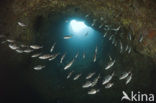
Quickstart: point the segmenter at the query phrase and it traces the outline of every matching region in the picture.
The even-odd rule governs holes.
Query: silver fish
[[[30,57],[34,58],[37,57],[41,55],[41,53],[36,53],[38,54],[34,54]]]
[[[68,35],[64,36],[64,39],[68,39],[72,38],[72,35]]]
[[[112,79],[114,75],[114,71],[111,75],[107,75],[104,79],[102,83],[102,85],[104,85],[110,82]]]
[[[62,63],[66,55],[66,53],[64,53],[61,58],[60,61],[60,63]]]
[[[102,24],[97,28],[101,29],[103,26],[103,24]]]
[[[95,52],[93,62],[96,62],[96,54]]]
[[[73,71],[69,73],[66,78],[69,79],[73,73]]]
[[[73,79],[74,80],[76,80],[80,78],[81,74],[77,74]]]
[[[6,41],[10,43],[16,42],[14,41],[16,40],[7,39]]]
[[[127,77],[126,81],[126,85],[129,84],[132,79],[132,73]]]
[[[85,59],[85,53],[83,53],[83,59]]]
[[[112,39],[113,35],[111,35],[109,39],[110,41]]]
[[[130,33],[128,34],[129,40],[132,40],[132,37]]]
[[[92,90],[88,91],[88,94],[92,95],[97,93],[98,91],[99,93],[99,89],[90,89]]]
[[[111,68],[115,63],[115,60],[112,61],[111,60],[105,68],[105,70],[107,70]]]
[[[22,22],[18,22],[18,25],[22,27],[23,27],[27,26],[23,23]]]
[[[75,56],[75,58],[77,58],[79,54],[79,52],[77,52]]]
[[[22,44],[20,45],[22,48],[29,47],[27,45]]]
[[[22,52],[26,53],[30,53],[34,51],[30,49],[26,49]]]
[[[97,84],[100,77],[100,73],[93,81],[91,87],[93,87]]]
[[[120,30],[120,26],[114,29],[111,30],[118,31]]]
[[[60,54],[58,53],[51,55],[51,58],[50,56],[49,61],[53,60]]]
[[[88,79],[92,78],[95,74],[96,73],[89,73],[86,78],[87,79]]]
[[[3,44],[7,42],[8,41],[2,41],[1,44]]]
[[[120,40],[120,54],[123,50],[123,46]]]
[[[113,38],[112,43],[113,45],[115,42],[115,38]]]
[[[130,46],[128,52],[130,55],[131,51],[131,47]]]
[[[117,46],[117,42],[115,42],[114,46],[116,47]]]
[[[19,49],[19,47],[15,44],[9,44],[9,47],[13,50]]]
[[[113,60],[111,56],[109,54],[109,60],[112,61]]]
[[[106,31],[103,37],[106,37],[107,36],[107,32]]]
[[[39,65],[36,66],[32,69],[36,70],[40,70],[44,68],[45,68],[45,66]]]
[[[64,68],[64,70],[65,70],[71,67],[74,62],[74,59],[68,63]]]
[[[89,81],[86,82],[86,83],[82,85],[82,88],[87,88],[91,86],[93,84]]]
[[[129,48],[128,44],[125,49],[126,52]]]
[[[97,46],[96,45],[95,52],[97,55],[98,50]]]
[[[17,49],[16,52],[18,53],[22,53],[25,52],[21,49]]]
[[[40,56],[39,55],[39,59],[48,59],[52,57],[52,55],[50,54],[45,54]]]
[[[95,25],[94,21],[91,25],[93,27]]]
[[[139,42],[142,42],[144,37],[143,35],[140,35]]]
[[[100,17],[100,20],[103,21],[105,19],[102,17]]]
[[[50,52],[53,52],[54,48],[55,48],[56,42],[52,45],[52,46],[50,50]]]
[[[107,89],[110,88],[115,84],[113,83],[109,83],[105,85],[106,90]]]
[[[122,80],[128,77],[128,75],[132,72],[126,72],[122,73],[122,74],[119,78],[119,80]]]
[[[88,36],[88,32],[86,33],[85,34],[84,36],[86,36],[84,37]]]
[[[84,17],[88,18],[89,16],[89,14],[88,14]]]
[[[35,49],[40,49],[44,47],[37,45],[36,45],[30,45],[30,48]]]

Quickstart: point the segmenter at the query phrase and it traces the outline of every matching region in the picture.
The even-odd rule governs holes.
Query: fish
[[[111,75],[107,75],[104,79],[102,83],[102,85],[104,85],[110,82],[112,79],[114,75],[114,71]]]
[[[40,49],[44,47],[37,45],[30,45],[30,48],[34,49],[37,50],[35,49]]]
[[[15,41],[16,40],[7,39],[6,41],[10,43],[14,43]]]
[[[18,25],[22,27],[23,27],[27,26],[23,23],[22,22],[18,22]]]
[[[129,40],[132,40],[132,37],[130,33],[128,34]]]
[[[89,16],[89,14],[85,15],[86,18],[90,17]]]
[[[89,73],[86,77],[86,79],[88,79],[92,78],[95,74],[96,73]]]
[[[132,72],[126,79],[126,85],[129,84],[132,79]]]
[[[115,42],[114,46],[116,47],[117,46],[117,42]]]
[[[79,54],[79,52],[77,52],[75,56],[75,58],[77,58]]]
[[[15,50],[20,48],[15,44],[9,44],[10,49]]]
[[[8,41],[2,41],[1,44],[3,44],[7,42]]]
[[[139,42],[142,42],[144,38],[144,36],[142,35],[140,35]]]
[[[102,17],[100,17],[100,20],[103,21],[105,19]]]
[[[17,49],[16,52],[18,53],[22,53],[25,52],[21,49]]]
[[[85,59],[85,53],[83,53],[83,59]]]
[[[98,50],[97,46],[96,45],[95,52],[97,55]]]
[[[73,71],[69,73],[66,78],[69,79],[73,73]]]
[[[20,45],[22,48],[29,47],[27,45],[22,44]]]
[[[31,57],[33,58],[38,57],[42,54],[40,53],[36,53],[38,54],[33,54]]]
[[[88,36],[88,32],[86,33],[85,34],[84,36],[86,36],[84,37]]]
[[[123,46],[120,40],[120,54],[123,50]]]
[[[118,31],[120,30],[120,26],[114,29],[111,30]]]
[[[110,61],[105,68],[105,70],[107,70],[111,68],[115,63],[115,60],[111,61]]]
[[[109,60],[112,61],[113,60],[111,56],[109,54]]]
[[[97,93],[98,91],[99,93],[99,89],[90,89],[92,90],[88,91],[88,94],[92,95]]]
[[[113,35],[111,35],[109,39],[110,41],[112,39]]]
[[[125,49],[126,52],[129,48],[128,44]]]
[[[94,55],[93,62],[96,62],[96,52]]]
[[[49,61],[53,60],[61,53],[57,53],[52,55],[51,56],[49,59]]]
[[[30,49],[26,49],[22,52],[26,53],[30,53],[34,51]]]
[[[113,38],[112,43],[113,45],[115,42],[115,38]]]
[[[130,46],[128,52],[130,55],[131,51],[131,47]]]
[[[103,26],[103,25],[104,24],[99,25],[98,29],[99,28],[100,30]]]
[[[64,70],[69,69],[72,65],[74,63],[74,59],[71,59],[73,60],[69,62],[64,68]]]
[[[93,27],[95,25],[94,21],[91,25]]]
[[[87,81],[86,83],[82,85],[82,88],[87,88],[93,85],[92,84],[90,81]]]
[[[44,54],[40,56],[39,55],[39,59],[48,59],[52,57],[52,55],[50,54]]]
[[[113,83],[107,83],[105,86],[106,89],[110,88],[115,84]]]
[[[53,52],[54,48],[55,48],[56,42],[52,45],[52,46],[50,50],[50,52]]]
[[[107,36],[107,32],[104,32],[106,33],[102,36],[105,37]]]
[[[65,19],[65,23],[68,23],[70,21],[66,20]]]
[[[64,53],[61,58],[60,61],[60,63],[62,63],[66,55],[66,53]]]
[[[93,81],[91,87],[93,87],[97,84],[100,77],[100,73]]]
[[[72,38],[72,35],[68,35],[64,36],[64,39],[68,39]]]
[[[76,80],[80,78],[81,74],[77,74],[73,79],[74,80]]]
[[[33,69],[36,70],[40,70],[46,67],[47,66],[40,65],[35,66]]]
[[[128,71],[130,72],[126,72],[122,73],[122,74],[119,78],[119,80],[122,80],[128,77],[128,75],[132,72]]]

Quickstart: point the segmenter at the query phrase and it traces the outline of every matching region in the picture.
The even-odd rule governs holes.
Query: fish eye
[[[130,91],[134,91],[140,89],[145,90],[150,89],[153,82],[155,63],[153,57],[155,51],[151,48],[154,48],[154,39],[156,32],[156,30],[142,30],[145,28],[142,19],[145,19],[145,13],[143,13],[141,7],[134,3],[128,2],[128,4],[122,1],[119,8],[110,1],[108,1],[101,6],[100,5],[102,1],[81,1],[74,1],[48,0],[43,2],[39,0],[18,2],[15,0],[15,2],[10,3],[12,9],[10,15],[9,13],[5,14],[8,20],[2,19],[2,25],[4,29],[0,35],[1,47],[2,48],[1,53],[1,63],[2,70],[6,69],[3,74],[9,73],[14,76],[13,78],[29,86],[36,94],[34,95],[41,95],[44,101],[50,101],[59,103],[67,101],[78,102],[90,101],[90,96],[92,96],[94,101],[110,101],[114,94],[118,94],[113,101],[119,101],[121,93],[125,90]],[[24,90],[25,85],[20,84],[20,85]],[[126,12],[125,6],[129,8]],[[153,25],[149,21],[148,25]],[[104,96],[108,99],[103,100]],[[140,18],[136,15],[142,15]],[[29,94],[29,90],[25,93]],[[19,77],[23,80],[18,80]],[[150,79],[151,84],[149,82]]]

